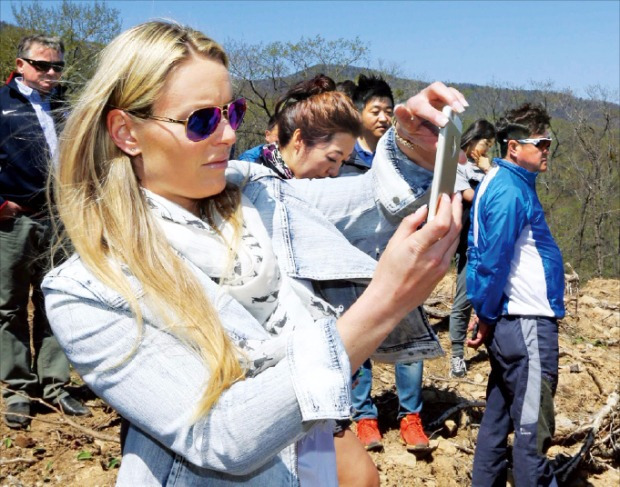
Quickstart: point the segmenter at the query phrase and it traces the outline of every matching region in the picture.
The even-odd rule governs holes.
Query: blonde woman
[[[54,186],[58,214],[74,255],[48,274],[43,284],[50,324],[69,358],[90,388],[130,422],[117,485],[317,485],[337,485],[331,421],[348,417],[351,372],[376,350],[409,311],[421,304],[447,269],[457,243],[461,214],[460,199],[442,199],[438,217],[417,231],[427,214],[423,202],[432,173],[407,159],[412,149],[388,136],[370,173],[347,182],[330,180],[283,180],[261,166],[227,161],[244,109],[244,101],[234,99],[224,51],[202,33],[167,22],[148,22],[124,32],[103,50],[97,71],[76,104],[62,136],[59,165]],[[436,144],[420,120],[443,124],[438,108],[447,103],[462,110],[463,95],[437,82],[396,109],[398,137],[414,148]],[[370,279],[366,292],[344,313],[317,294],[321,283]],[[348,242],[384,241],[394,234],[378,264]]]

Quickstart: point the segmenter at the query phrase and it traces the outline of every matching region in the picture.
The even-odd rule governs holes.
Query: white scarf
[[[243,227],[241,243],[235,257],[232,278],[226,278],[221,288],[244,306],[273,337],[264,341],[252,340],[236,340],[236,345],[244,352],[240,359],[247,376],[253,376],[281,361],[285,357],[287,335],[297,323],[338,315],[336,310],[326,302],[316,297],[309,286],[297,280],[281,275],[269,236],[256,209],[247,198],[242,197]],[[215,222],[224,239],[205,222],[174,203],[143,189],[149,205],[170,243],[182,258],[192,263],[210,278],[221,279],[226,266],[228,251],[227,241],[232,239],[232,227],[220,218]],[[314,485],[337,486],[337,478],[333,440],[333,422],[318,422],[298,443],[298,466],[301,485]]]
[[[339,314],[332,306],[314,295],[309,286],[281,274],[269,236],[257,210],[247,198],[242,197],[243,228],[240,245],[236,252],[232,269],[233,275],[223,279],[229,252],[229,243],[232,238],[232,226],[217,216],[215,223],[220,235],[207,223],[178,205],[143,188],[147,202],[171,245],[183,259],[188,261],[213,280],[220,281],[221,289],[241,304],[274,338],[260,343],[244,340],[236,343],[251,360],[246,365],[249,375],[253,375],[276,363],[283,358],[285,349],[284,342],[287,333],[295,323],[301,320],[315,320]]]

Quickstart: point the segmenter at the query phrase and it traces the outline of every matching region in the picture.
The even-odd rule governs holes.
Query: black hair
[[[392,91],[388,83],[383,78],[372,75],[368,76],[361,74],[360,75],[352,98],[360,113],[372,98],[389,98],[394,107],[394,100]]]
[[[276,119],[278,118],[276,112],[269,117],[267,125],[267,130],[272,131],[275,126],[276,125],[278,120]]]
[[[461,149],[465,151],[471,143],[479,140],[488,139],[494,139],[496,136],[495,128],[492,123],[484,119],[478,119],[470,125],[461,138]]]
[[[345,94],[350,98],[353,99],[354,92],[357,87],[354,81],[348,79],[337,83],[336,86],[336,90]]]
[[[528,138],[534,134],[541,134],[545,132],[550,125],[551,117],[543,106],[539,104],[534,104],[527,102],[516,108],[506,112],[497,125],[497,139],[500,145],[500,152],[502,157],[507,156],[508,141]]]

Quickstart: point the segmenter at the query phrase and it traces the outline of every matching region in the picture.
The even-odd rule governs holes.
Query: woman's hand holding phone
[[[406,314],[424,302],[448,269],[456,248],[461,228],[462,207],[459,193],[451,198],[442,194],[436,218],[420,228],[427,216],[428,210],[425,206],[403,220],[388,244],[378,263],[374,276],[365,292],[338,321],[338,328],[350,358],[353,369],[360,365],[376,348],[387,335]]]
[[[428,220],[430,221],[435,217],[440,194],[446,194],[451,195],[454,191],[457,168],[461,151],[460,149],[462,129],[462,123],[451,107],[446,105],[441,112],[449,118],[449,122],[440,130],[435,159],[434,172],[429,201],[429,211]]]
[[[444,127],[449,121],[448,117],[442,113],[442,108],[448,104],[456,113],[462,113],[469,104],[459,91],[440,82],[434,82],[419,93],[409,99],[403,104],[397,105],[394,110],[398,133],[402,138],[423,149],[434,149],[436,146],[439,128]]]

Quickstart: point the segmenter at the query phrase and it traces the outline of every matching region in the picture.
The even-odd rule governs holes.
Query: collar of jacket
[[[267,168],[257,164],[244,164],[237,161],[229,161],[227,176],[228,181],[242,188],[244,194],[258,210],[272,242],[282,270],[291,277],[321,281],[328,280],[366,280],[372,277],[377,261],[350,244],[343,234],[316,209],[295,192],[286,181]]]
[[[540,172],[531,172],[525,169],[510,161],[503,159],[499,158],[495,158],[493,162],[498,165],[509,170],[525,181],[528,185],[535,186],[536,179],[539,173]]]
[[[57,110],[63,107],[64,103],[64,97],[66,90],[66,86],[61,83],[50,93],[49,100],[52,110]],[[16,78],[20,77],[19,73],[13,72],[7,79],[5,85],[10,89],[12,94],[24,102],[30,103],[30,101],[22,94],[17,85]]]

